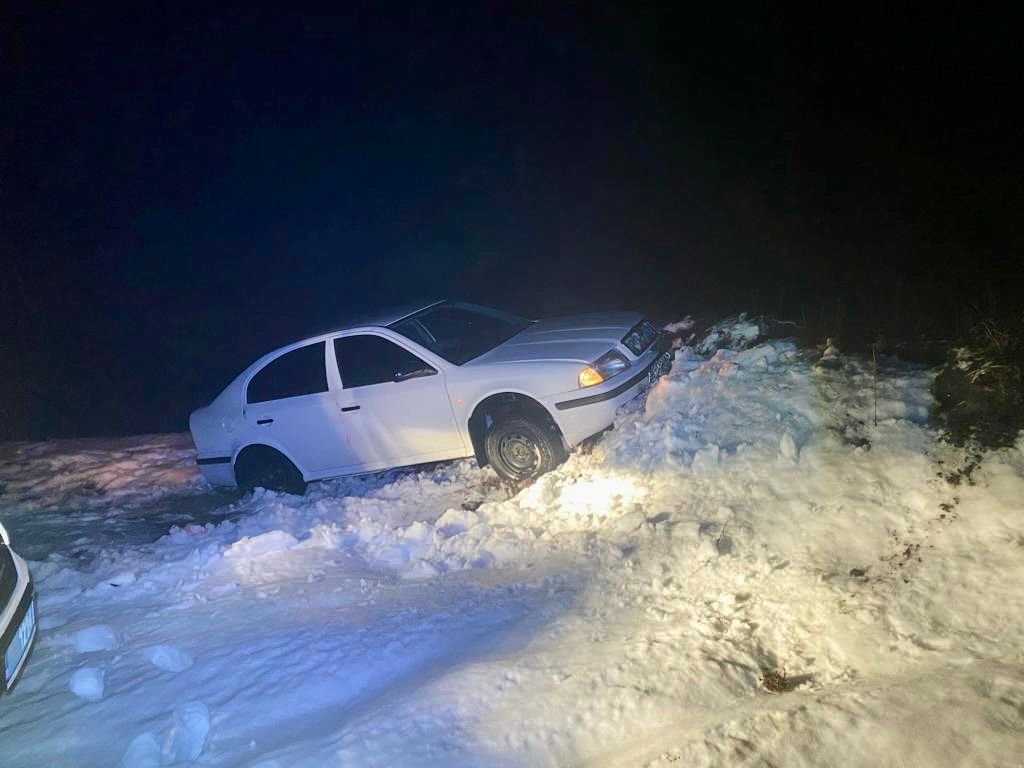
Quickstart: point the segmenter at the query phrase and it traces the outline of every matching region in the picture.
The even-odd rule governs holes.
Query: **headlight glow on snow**
[[[575,483],[562,488],[559,503],[562,509],[571,510],[577,514],[587,514],[603,517],[614,511],[621,513],[624,507],[640,501],[647,492],[627,475],[615,474],[594,476],[580,479]]]

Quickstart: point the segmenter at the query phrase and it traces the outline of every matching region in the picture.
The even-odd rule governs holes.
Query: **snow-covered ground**
[[[739,352],[681,349],[671,374],[622,413],[613,432],[513,498],[471,462],[313,484],[306,496],[215,494],[197,476],[187,435],[9,445],[0,448],[0,513],[36,576],[41,637],[19,688],[0,704],[0,762],[5,766],[125,766],[644,765],[1020,765],[1024,755],[1024,445],[988,454],[971,474],[965,453],[940,442],[927,425],[929,374],[889,361],[877,379],[877,425],[870,367],[850,359],[837,370],[817,370],[786,341],[770,341]],[[735,327],[719,338],[749,343],[747,329]]]

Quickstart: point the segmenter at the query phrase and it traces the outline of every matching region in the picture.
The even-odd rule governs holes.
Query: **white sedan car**
[[[191,414],[190,427],[202,472],[215,485],[271,488],[301,493],[310,480],[472,456],[483,466],[490,463],[501,477],[515,481],[531,479],[559,465],[573,446],[610,426],[618,407],[638,395],[671,366],[672,352],[664,334],[637,312],[610,312],[531,321],[501,311],[461,302],[438,302],[295,342],[263,356],[239,375],[212,403]]]
[[[22,673],[37,634],[34,590],[27,563],[11,549],[8,531],[0,523],[0,658],[3,668],[0,678],[0,694],[10,691]]]

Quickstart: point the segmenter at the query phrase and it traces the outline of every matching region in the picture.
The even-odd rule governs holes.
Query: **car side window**
[[[336,338],[334,342],[339,374],[345,389],[396,381],[402,377],[417,373],[436,373],[435,369],[415,355],[396,344],[382,337],[373,335],[358,335]]]
[[[325,342],[321,341],[316,343],[301,347],[286,353],[268,363],[250,381],[247,388],[247,402],[251,404],[323,392],[328,390],[325,361]]]

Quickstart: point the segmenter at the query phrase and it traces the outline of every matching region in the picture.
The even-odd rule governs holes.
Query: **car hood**
[[[595,360],[610,349],[619,345],[623,336],[644,317],[638,312],[609,312],[576,315],[538,320],[510,339],[472,361],[466,365],[536,361],[571,361],[586,364]]]

